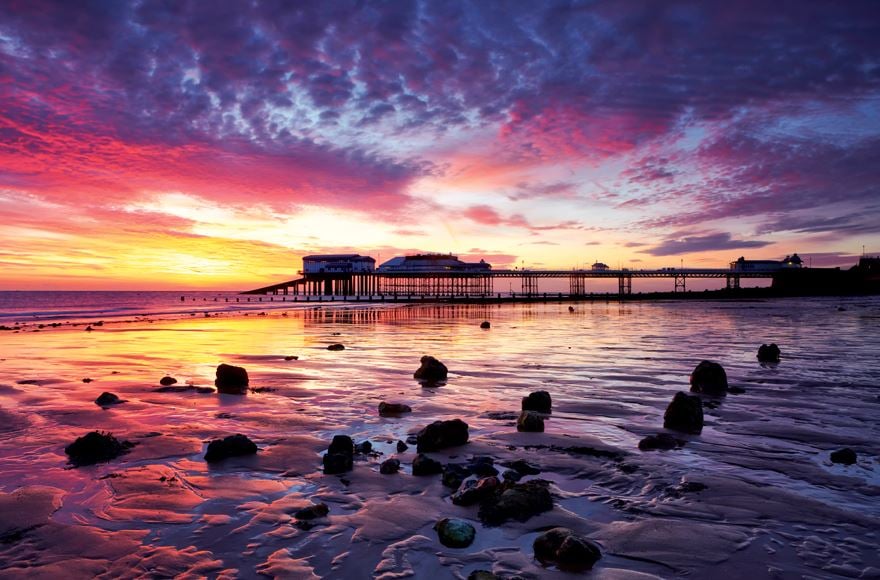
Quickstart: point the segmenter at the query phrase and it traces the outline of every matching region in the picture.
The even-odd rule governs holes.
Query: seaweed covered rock
[[[567,528],[558,527],[547,531],[536,538],[533,544],[534,556],[543,566],[556,565],[561,571],[578,572],[589,570],[601,557],[600,549],[595,543],[579,535]]]
[[[697,365],[691,375],[690,380],[690,391],[713,396],[722,396],[726,394],[728,390],[728,382],[726,372],[720,364],[712,361],[704,360]]]
[[[393,416],[411,412],[412,408],[406,404],[398,403],[394,403],[380,402],[378,406],[378,412],[380,416]]]
[[[420,366],[414,373],[414,378],[425,381],[436,381],[445,380],[448,375],[448,368],[441,362],[432,356],[421,356],[420,362]]]
[[[418,432],[417,437],[417,449],[419,452],[430,451],[436,451],[444,448],[462,445],[468,442],[469,435],[468,430],[468,424],[459,419],[452,419],[454,420],[435,421]]]
[[[538,412],[532,411],[522,411],[516,422],[517,431],[522,432],[544,432],[544,419]]]
[[[456,492],[452,495],[451,500],[453,504],[461,506],[470,506],[481,502],[491,497],[491,495],[497,491],[501,485],[500,480],[494,476],[490,476],[475,480],[465,480]]]
[[[326,474],[338,474],[350,471],[353,467],[353,456],[355,452],[355,446],[353,440],[348,435],[335,435],[328,448],[327,452],[323,457],[322,461],[323,465],[323,472]]]
[[[224,438],[211,441],[208,446],[204,459],[210,463],[221,461],[228,458],[256,454],[258,450],[257,446],[246,436],[241,434],[235,434]]]
[[[73,443],[65,447],[65,452],[69,458],[69,462],[76,467],[90,465],[111,460],[127,452],[134,444],[127,441],[120,442],[112,434],[98,431],[94,431],[76,439]]]
[[[226,394],[246,394],[249,383],[248,373],[244,368],[225,364],[220,364],[216,370],[215,386],[218,392]]]
[[[543,413],[551,413],[552,400],[548,391],[540,390],[531,393],[522,399],[522,410],[527,411],[535,411]]]
[[[504,483],[497,492],[483,502],[477,514],[484,525],[497,526],[509,520],[524,522],[533,516],[553,509],[553,501],[548,488],[550,482],[543,480],[532,480],[522,483]]]
[[[123,402],[118,396],[112,393],[108,392],[104,392],[96,398],[95,403],[96,404],[103,407],[108,406],[119,404]]]
[[[664,415],[664,427],[670,429],[687,433],[699,434],[702,431],[704,419],[701,399],[697,396],[689,395],[683,392],[677,392],[667,408]]]
[[[781,352],[779,348],[774,342],[769,345],[763,343],[759,348],[757,354],[757,358],[759,362],[770,363],[779,363]]]
[[[434,528],[437,532],[439,541],[446,547],[455,548],[464,548],[470,545],[473,541],[475,537],[475,529],[469,522],[455,518],[444,518],[435,524]]]

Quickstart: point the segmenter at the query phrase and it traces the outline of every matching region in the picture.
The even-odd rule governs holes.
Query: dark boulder
[[[704,360],[699,363],[692,373],[690,378],[691,392],[701,393],[713,396],[721,396],[725,395],[728,389],[728,382],[726,373],[721,365],[715,362]]]
[[[405,404],[380,402],[378,406],[378,412],[380,416],[392,416],[411,412],[412,408]]]
[[[850,448],[845,448],[832,452],[830,455],[830,460],[834,463],[849,465],[855,464],[857,461],[857,455],[855,451]]]
[[[224,438],[211,441],[208,446],[204,459],[208,462],[217,462],[232,457],[236,457],[256,454],[258,450],[257,446],[246,436],[241,434],[235,434]]]
[[[352,438],[346,435],[335,435],[332,440],[328,448],[328,453],[337,453],[350,456],[353,456],[355,452],[355,446]]]
[[[249,383],[248,373],[244,368],[225,364],[220,364],[216,370],[215,385],[219,393],[230,394],[246,394]]]
[[[446,547],[455,548],[464,548],[468,546],[473,542],[475,535],[475,528],[469,523],[463,520],[452,518],[444,518],[435,524],[434,528],[437,532],[439,541]]]
[[[396,447],[398,453],[402,453],[406,451],[408,449],[408,445],[403,441],[398,439]]]
[[[492,326],[491,325],[489,321],[485,321],[480,324],[480,328],[483,329],[488,329]]]
[[[369,441],[365,441],[355,445],[355,452],[359,454],[368,454],[372,453],[373,449],[372,443]]]
[[[459,419],[442,421],[435,421],[418,432],[417,437],[417,449],[419,452],[428,451],[434,451],[449,447],[462,445],[468,442],[468,424]]]
[[[668,434],[664,433],[662,433],[655,435],[650,435],[644,438],[638,443],[638,448],[643,451],[660,450],[671,450],[680,446],[682,442]]]
[[[432,459],[425,455],[420,453],[413,461],[412,466],[412,474],[416,476],[423,476],[439,474],[442,472],[443,467],[441,463]]]
[[[93,431],[77,439],[72,443],[65,447],[65,452],[69,458],[69,462],[75,466],[85,466],[108,461],[128,452],[128,450],[135,445],[127,441],[120,442],[112,434],[97,431]]]
[[[381,474],[394,474],[398,472],[400,468],[400,460],[392,458],[384,461],[380,464],[380,468],[379,470]]]
[[[421,356],[420,362],[420,366],[414,373],[414,378],[425,381],[435,381],[446,380],[448,373],[448,369],[442,362],[431,356]]]
[[[553,501],[548,489],[549,482],[542,480],[532,480],[522,483],[505,483],[499,488],[501,492],[495,494],[484,501],[479,509],[478,516],[485,525],[496,526],[510,520],[524,522],[533,516],[553,509]]]
[[[162,386],[168,386],[176,384],[178,382],[175,378],[166,375],[159,380],[159,384]]]
[[[703,418],[702,402],[698,396],[692,396],[682,392],[677,392],[672,401],[667,408],[664,415],[664,428],[670,429],[687,433],[700,434],[703,427]]]
[[[465,480],[460,487],[451,497],[452,503],[461,506],[470,506],[488,499],[494,493],[498,490],[501,485],[500,480],[494,476],[482,478],[478,480]]]
[[[332,351],[340,351],[345,350],[345,346],[343,344],[339,343],[335,343],[328,346],[327,345],[327,350]]]
[[[314,504],[298,510],[293,514],[295,519],[300,520],[310,520],[322,518],[327,516],[329,512],[329,508],[323,501],[322,503]]]
[[[781,352],[779,348],[774,342],[769,345],[763,343],[759,348],[757,354],[757,358],[759,362],[772,363],[779,363]]]
[[[355,452],[355,446],[353,440],[348,435],[335,435],[328,448],[328,452],[322,458],[323,468],[324,474],[338,474],[350,471],[353,467],[353,456]]]
[[[468,464],[467,467],[472,473],[479,477],[484,477],[496,475],[500,472],[494,467],[494,458],[487,456],[474,456]]]
[[[107,406],[119,404],[123,402],[118,396],[112,393],[108,392],[104,392],[96,398],[95,403],[100,406]]]
[[[544,566],[555,564],[560,570],[572,572],[581,572],[590,569],[601,557],[601,552],[596,544],[566,528],[558,527],[547,531],[536,538],[533,544],[535,558]]]
[[[82,382],[86,384],[93,382],[93,379],[87,377],[82,379]]]
[[[517,420],[516,426],[518,432],[544,432],[544,418],[537,412],[523,410]]]
[[[543,413],[550,413],[551,411],[552,400],[550,394],[546,391],[542,390],[531,393],[522,399],[522,410],[535,411]]]

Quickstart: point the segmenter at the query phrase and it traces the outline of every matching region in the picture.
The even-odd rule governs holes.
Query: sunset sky
[[[0,0],[0,289],[245,289],[293,278],[307,253],[359,252],[381,260],[416,251],[451,252],[500,267],[573,268],[599,261],[623,267],[720,266],[739,256],[777,259],[796,251],[815,266],[852,266],[862,251],[880,252],[880,2],[861,2],[530,2],[307,2],[275,1],[165,2]]]

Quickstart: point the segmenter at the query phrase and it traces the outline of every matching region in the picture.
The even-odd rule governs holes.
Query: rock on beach
[[[779,348],[774,342],[769,345],[763,343],[759,348],[757,354],[757,358],[759,362],[772,363],[779,363],[781,352]]]
[[[689,395],[683,392],[677,392],[664,413],[664,428],[670,429],[687,433],[698,434],[702,431],[704,419],[701,399],[697,396],[693,395]]]
[[[100,406],[109,406],[119,404],[123,402],[118,396],[112,393],[108,392],[104,392],[96,398],[95,403]]]
[[[432,356],[421,356],[420,362],[420,366],[414,373],[413,378],[426,381],[438,381],[447,379],[448,373],[447,367],[437,359]]]
[[[496,526],[510,520],[525,522],[533,516],[553,509],[553,501],[548,488],[550,482],[543,480],[538,479],[520,483],[504,482],[498,491],[483,502],[478,513],[479,518],[485,525]]]
[[[230,394],[246,394],[249,383],[248,373],[245,368],[224,364],[220,364],[216,370],[215,385],[219,393]]]
[[[466,548],[474,541],[476,531],[474,527],[466,521],[455,518],[444,518],[436,523],[434,528],[437,532],[439,541],[446,547],[455,548]]]
[[[77,467],[90,465],[111,460],[127,452],[134,444],[127,441],[120,442],[112,434],[98,431],[93,431],[77,439],[64,449],[69,458],[69,462]]]
[[[700,393],[713,396],[722,396],[726,394],[728,390],[728,382],[726,372],[720,364],[712,361],[704,360],[699,363],[692,373],[690,379],[690,392]]]
[[[522,399],[522,410],[527,411],[535,411],[543,413],[551,413],[552,401],[550,393],[544,390],[539,390],[531,393]]]
[[[428,451],[436,451],[444,448],[462,445],[468,442],[468,424],[459,419],[442,421],[436,421],[425,427],[417,434],[417,449],[419,452]]]
[[[235,434],[224,438],[211,441],[208,446],[204,459],[209,463],[218,462],[231,457],[236,457],[256,454],[258,450],[257,446],[246,436],[242,434]]]
[[[353,467],[353,457],[355,450],[355,446],[353,440],[348,435],[335,435],[332,440],[327,452],[323,457],[323,472],[326,474],[338,474],[350,471]]]
[[[544,566],[555,564],[560,570],[572,572],[579,572],[591,569],[595,563],[601,558],[601,551],[595,543],[567,528],[558,527],[547,531],[536,538],[533,544],[535,558]]]
[[[544,432],[544,419],[538,412],[532,411],[522,411],[519,417],[518,417],[516,426],[518,432]]]
[[[433,475],[441,473],[443,468],[441,463],[421,453],[419,453],[412,463],[412,474],[415,476],[422,476]]]
[[[393,416],[411,412],[412,408],[406,404],[398,403],[394,403],[380,402],[378,406],[378,412],[380,416]]]
[[[174,378],[168,375],[164,376],[159,380],[159,384],[162,386],[168,386],[176,384],[178,381]]]

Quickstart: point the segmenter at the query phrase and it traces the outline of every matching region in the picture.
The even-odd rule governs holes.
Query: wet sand
[[[790,578],[877,577],[880,573],[880,479],[877,462],[880,397],[880,302],[876,299],[825,299],[750,302],[604,303],[512,305],[299,307],[260,316],[223,313],[218,317],[107,322],[90,333],[69,325],[0,335],[0,577],[58,578],[121,577],[465,578],[475,570],[491,570],[501,577],[568,578],[578,575],[543,567],[533,559],[532,542],[545,529],[563,525],[599,543],[604,556],[586,576],[598,578]],[[399,454],[397,444],[434,420],[460,418],[470,425],[470,443],[427,454],[445,464],[488,455],[497,465],[524,458],[542,471],[522,479],[549,479],[555,508],[526,521],[482,526],[475,507],[454,506],[439,476],[412,476],[415,444]],[[663,410],[678,390],[687,391],[690,371],[702,359],[718,360],[743,393],[705,402],[706,425],[700,435],[675,434],[685,445],[672,451],[639,451],[638,440],[663,431]],[[96,428],[136,444],[130,452],[108,462],[71,469],[63,447]],[[255,391],[243,396],[196,392],[155,392],[164,374],[198,387],[211,387],[220,362],[246,367]],[[335,433],[372,442],[376,455],[356,455],[353,471],[341,475],[323,475],[320,460]],[[522,397],[541,388],[553,394],[553,409],[544,433],[517,433],[515,423]],[[260,447],[257,455],[208,464],[202,459],[209,440],[244,433]],[[440,545],[432,525],[446,516],[467,520],[478,530],[473,545],[458,550]],[[446,385],[426,387],[411,378],[423,354],[435,355],[450,368]],[[295,511],[321,501],[331,509],[311,527],[296,525]],[[771,340],[781,346],[784,358],[777,365],[757,363],[756,347]],[[380,401],[406,403],[414,411],[395,417],[378,416]],[[831,464],[829,453],[846,446],[859,453],[856,465]],[[93,400],[107,390],[127,402],[101,409]],[[392,456],[401,460],[400,474],[380,475],[379,464]],[[332,342],[346,345],[343,351],[327,351]]]

